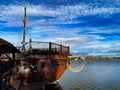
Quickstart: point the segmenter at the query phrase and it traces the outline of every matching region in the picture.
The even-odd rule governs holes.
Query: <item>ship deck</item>
[[[63,45],[50,42],[42,42],[34,41],[30,41],[26,43],[25,46],[25,50],[27,53],[36,54],[63,54],[70,55],[69,46],[65,46]],[[19,47],[21,51],[23,50],[22,47]]]

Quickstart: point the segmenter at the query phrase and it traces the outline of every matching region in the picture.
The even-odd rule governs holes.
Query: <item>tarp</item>
[[[20,51],[9,42],[1,38],[0,39],[0,54],[5,53],[20,53]]]

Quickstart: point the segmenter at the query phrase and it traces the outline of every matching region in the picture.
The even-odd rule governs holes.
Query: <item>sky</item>
[[[53,42],[69,46],[70,46],[70,51],[72,55],[83,56],[87,55],[98,56],[120,56],[120,0],[0,0],[0,38],[2,38],[10,42],[15,46],[19,46],[22,40],[23,26],[24,8],[26,5],[27,9],[27,31],[26,40],[27,42],[31,37],[33,41]]]

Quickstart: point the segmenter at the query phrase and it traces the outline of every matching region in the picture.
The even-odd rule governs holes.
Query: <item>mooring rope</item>
[[[72,59],[71,61],[69,57],[68,59],[67,66],[67,68],[70,72],[75,73],[80,72],[84,67],[87,62],[86,63],[85,59],[81,59],[77,57],[76,58],[75,57],[73,61],[77,61],[75,60],[79,61],[77,60],[82,61],[82,65],[81,63],[80,66],[79,66],[75,68],[74,68],[71,66],[72,62],[71,63]]]

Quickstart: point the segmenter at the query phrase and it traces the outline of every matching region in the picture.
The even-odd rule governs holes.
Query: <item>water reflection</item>
[[[79,88],[72,88],[74,89],[70,89],[73,90],[82,90]]]
[[[59,84],[47,84],[49,85],[44,85],[46,86],[42,87],[38,85],[36,85],[24,86],[23,85],[18,88],[17,90],[63,90]]]
[[[48,84],[50,85],[46,85],[44,89],[45,90],[63,90],[61,86],[58,84]]]
[[[66,90],[62,88],[63,87],[58,84],[48,84],[50,85],[46,85],[44,89],[45,90]],[[73,87],[69,90],[81,90],[81,89],[77,87]]]

